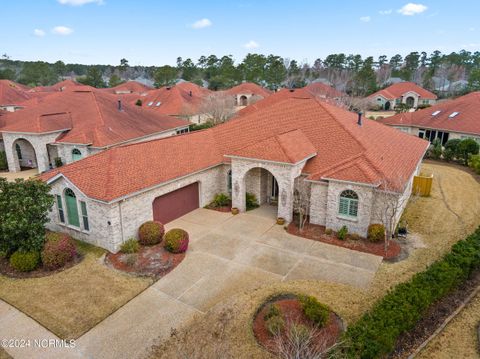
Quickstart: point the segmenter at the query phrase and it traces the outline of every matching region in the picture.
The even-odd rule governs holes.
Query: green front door
[[[66,205],[67,209],[68,223],[73,226],[80,227],[79,217],[78,212],[77,202],[74,192],[69,189],[67,189],[65,193]]]

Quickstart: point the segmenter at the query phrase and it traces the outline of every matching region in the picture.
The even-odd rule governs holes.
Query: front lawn
[[[104,250],[81,242],[77,242],[77,248],[84,255],[84,259],[76,265],[64,271],[40,278],[18,279],[10,278],[0,275],[0,298],[28,315],[61,338],[77,338],[129,301],[149,286],[153,280],[145,278],[138,278],[117,272],[108,268],[100,261],[100,257],[104,254]]]

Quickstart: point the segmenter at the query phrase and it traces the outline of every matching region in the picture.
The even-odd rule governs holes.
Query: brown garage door
[[[198,182],[192,184],[174,191],[158,197],[153,202],[153,216],[155,221],[159,221],[165,224],[199,207],[199,197]]]

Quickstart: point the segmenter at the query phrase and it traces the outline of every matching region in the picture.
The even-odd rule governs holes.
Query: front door
[[[278,192],[279,190],[277,181],[273,175],[271,177],[271,184],[270,199],[270,203],[275,204],[277,204],[278,200]]]

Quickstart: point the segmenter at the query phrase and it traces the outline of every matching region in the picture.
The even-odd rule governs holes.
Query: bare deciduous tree
[[[361,111],[363,112],[374,109],[376,106],[375,102],[368,98],[357,97],[345,95],[335,100],[336,101],[336,105],[349,111],[357,112]]]
[[[298,227],[300,231],[302,231],[307,221],[309,213],[310,207],[310,186],[308,182],[301,176],[295,179],[295,186],[293,202],[293,207],[294,213],[298,214]]]
[[[390,241],[395,234],[395,230],[401,215],[406,206],[409,201],[415,201],[418,197],[417,193],[414,193],[412,187],[412,182],[408,183],[407,188],[404,188],[401,180],[390,181],[386,179],[382,179],[379,184],[378,188],[375,192],[375,198],[373,206],[375,213],[375,219],[385,226],[385,251],[387,251],[389,246]]]
[[[206,116],[208,120],[215,124],[223,123],[230,119],[235,113],[235,101],[233,97],[227,94],[222,92],[218,92],[205,97],[200,107],[200,112]]]

